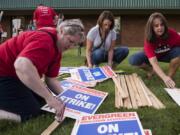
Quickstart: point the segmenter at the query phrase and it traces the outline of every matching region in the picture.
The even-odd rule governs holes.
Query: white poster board
[[[176,103],[180,106],[180,89],[176,88],[172,89],[168,88],[165,88],[166,91]]]
[[[13,32],[12,35],[13,37],[18,35],[18,29],[20,29],[21,25],[21,19],[13,19],[12,22],[13,26],[12,31]]]
[[[68,73],[70,73],[71,68],[72,69],[76,69],[78,67],[60,67],[59,74]]]

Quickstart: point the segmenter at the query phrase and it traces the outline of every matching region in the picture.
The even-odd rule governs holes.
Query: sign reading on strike
[[[114,113],[98,114],[86,116],[84,116],[79,120],[77,120],[75,124],[72,132],[71,135],[145,135],[141,124],[137,114],[136,112],[117,112],[119,113]]]
[[[74,86],[69,89],[64,91],[64,92],[57,96],[57,98],[61,99],[66,105],[65,113],[65,117],[69,117],[71,118],[78,119],[82,116],[90,114],[94,114],[104,100],[108,94],[108,93],[96,90],[83,87],[78,86]],[[55,110],[48,107],[48,105],[46,105],[42,107],[42,111],[43,110],[55,113]]]

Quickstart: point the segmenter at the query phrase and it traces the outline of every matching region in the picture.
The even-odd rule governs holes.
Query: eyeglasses
[[[68,38],[68,42],[70,43],[70,47],[78,47],[78,46],[80,43],[72,40],[71,38]]]

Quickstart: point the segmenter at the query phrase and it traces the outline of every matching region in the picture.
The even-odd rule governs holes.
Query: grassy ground
[[[141,76],[145,83],[153,92],[165,105],[167,109],[158,110],[151,108],[145,107],[147,108],[141,108],[137,110],[117,109],[114,106],[114,85],[111,79],[108,80],[102,83],[100,83],[94,88],[96,89],[108,92],[110,94],[107,98],[97,111],[97,113],[103,113],[123,111],[137,111],[143,126],[142,128],[151,129],[154,135],[180,135],[180,109],[172,100],[163,89],[165,87],[162,81],[155,75],[151,80],[146,79],[146,74],[141,70],[131,67],[128,63],[127,59],[117,67],[120,69],[127,71],[128,73],[132,73],[136,72],[140,76]],[[0,121],[0,135],[39,135],[52,123],[54,119],[54,115],[49,113],[45,113],[45,114],[21,124],[5,121]],[[84,48],[82,50],[82,56],[78,56],[77,49],[66,52],[63,57],[62,66],[79,66],[83,65],[83,61],[85,57]],[[67,118],[60,127],[55,130],[52,135],[70,135],[72,129],[74,124],[75,120],[69,119]],[[176,82],[178,88],[180,88],[180,71],[178,71],[174,79]],[[168,64],[161,63],[163,70],[167,71]],[[131,54],[139,50],[138,48],[130,48],[130,54]]]

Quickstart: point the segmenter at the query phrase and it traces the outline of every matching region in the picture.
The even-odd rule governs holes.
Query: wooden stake
[[[145,96],[143,92],[142,93],[142,88],[141,88],[139,83],[140,83],[137,78],[137,74],[133,74],[132,76],[134,83],[134,84],[137,89],[137,93],[138,92],[142,105],[141,103],[142,106],[147,106],[148,104],[146,98],[145,100]]]
[[[132,109],[132,104],[130,98],[131,97],[127,97],[129,98],[123,99],[124,107],[130,109]]]
[[[118,75],[119,80],[120,84],[121,87],[125,96],[124,95],[124,99],[126,97],[127,98],[129,96],[126,82],[124,76],[125,75]]]
[[[125,77],[127,84],[129,92],[130,98],[132,103],[132,107],[135,109],[139,108],[138,107],[136,101],[134,97],[135,97],[135,94],[131,85],[130,82],[128,75],[125,75]]]
[[[58,127],[60,123],[56,120],[55,120],[50,124],[52,125],[48,125],[50,126],[42,132],[41,135],[49,135]]]
[[[115,107],[118,108],[123,107],[123,101],[120,93],[117,87],[115,85]]]
[[[141,82],[143,82],[142,79],[140,79],[141,83],[147,92],[149,97],[151,97],[151,100],[153,103],[153,105],[156,109],[160,109],[165,108],[164,104],[162,104],[162,102],[152,93],[146,85]],[[153,100],[154,101],[152,101],[152,100]]]
[[[134,97],[136,101],[138,106],[141,107],[142,106],[142,102],[138,91],[137,89],[138,89],[135,84],[135,82],[132,75],[129,75],[129,79],[132,87],[133,88],[135,97]]]
[[[121,85],[124,92],[126,93],[127,97],[128,98],[123,99],[124,107],[130,109],[132,108],[132,104],[130,98],[130,96],[128,90],[127,84],[125,78],[125,76],[123,75],[119,75],[120,81],[120,85]]]
[[[144,83],[139,76],[138,79],[140,83],[139,83],[141,86],[146,99],[147,100],[148,106],[152,106],[152,103],[151,100],[149,98],[148,94],[147,94],[147,90],[146,90],[147,86]],[[145,87],[146,87],[146,88]]]
[[[118,77],[113,76],[112,78],[117,88],[120,93],[122,98],[127,98],[127,96],[124,92],[121,86],[120,85],[120,79],[119,81]]]
[[[118,99],[119,99],[118,95],[118,91],[116,85],[115,86],[115,107],[118,108],[121,106],[118,104]]]
[[[133,79],[137,88],[137,89],[139,93],[140,99],[141,97],[142,106],[149,106],[149,103],[147,103],[151,101],[150,98],[148,102],[147,96],[146,96],[140,81],[137,74],[133,74]],[[150,104],[151,106],[153,105],[151,104]]]

